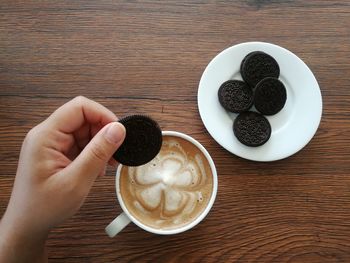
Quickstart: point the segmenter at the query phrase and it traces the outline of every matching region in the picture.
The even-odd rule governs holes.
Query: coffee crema
[[[213,177],[210,165],[203,153],[192,143],[182,138],[174,136],[163,136],[163,140],[162,147],[158,155],[150,162],[144,165],[136,167],[131,167],[123,166],[121,170],[120,179],[120,193],[127,210],[139,221],[144,224],[153,228],[168,230],[178,228],[190,223],[196,219],[206,208],[211,197],[213,189]]]

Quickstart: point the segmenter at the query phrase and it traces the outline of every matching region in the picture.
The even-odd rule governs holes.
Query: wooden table
[[[266,0],[181,2],[177,1],[100,1],[2,1],[0,11],[0,216],[5,211],[11,192],[22,140],[29,129],[46,118],[54,109],[77,95],[84,95],[101,103],[120,116],[136,113],[146,113],[158,120],[163,130],[177,130],[193,136],[207,148],[216,163],[219,179],[218,195],[212,211],[204,221],[192,230],[175,236],[159,236],[148,233],[133,225],[128,226],[120,235],[110,240],[104,232],[104,228],[121,210],[116,200],[114,185],[114,170],[108,170],[106,177],[97,180],[80,212],[51,232],[48,242],[50,262],[350,262],[350,5],[349,1],[270,1]],[[231,45],[254,40],[270,42],[283,46],[296,54],[311,68],[319,83],[323,97],[323,114],[320,126],[313,140],[301,151],[287,159],[270,163],[261,163],[244,160],[226,151],[211,138],[201,121],[197,106],[197,92],[199,79],[208,62],[218,53]]]

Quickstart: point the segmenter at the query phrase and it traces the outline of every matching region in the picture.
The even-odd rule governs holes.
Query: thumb
[[[125,127],[121,123],[117,122],[112,122],[103,127],[92,139],[84,149],[70,165],[72,170],[70,172],[79,177],[83,178],[75,178],[75,179],[84,181],[88,181],[92,184],[101,171],[103,170],[114,153],[121,145],[125,138]]]

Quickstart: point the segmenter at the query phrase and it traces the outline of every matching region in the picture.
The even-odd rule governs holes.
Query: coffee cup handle
[[[115,236],[128,225],[131,221],[129,217],[123,212],[108,225],[105,229],[105,231],[110,238],[111,236],[111,238]]]

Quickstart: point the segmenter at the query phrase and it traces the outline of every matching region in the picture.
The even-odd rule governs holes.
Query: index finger
[[[117,121],[118,119],[115,114],[100,104],[96,102],[86,98],[82,96],[79,96],[64,104],[51,114],[47,120],[49,122],[58,130],[65,133],[71,133],[75,131],[81,127],[85,123],[94,124],[101,123],[103,126],[113,121]]]

